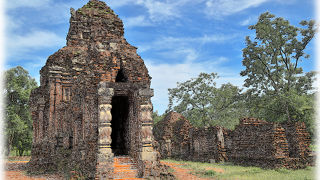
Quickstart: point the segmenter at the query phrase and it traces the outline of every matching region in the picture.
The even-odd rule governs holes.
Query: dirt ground
[[[26,174],[26,165],[30,158],[26,157],[19,157],[21,158],[10,159],[6,161],[6,171],[5,176],[6,176],[5,180],[62,180],[64,179],[62,175],[52,174],[42,175],[30,176]],[[201,178],[194,175],[190,174],[191,169],[183,168],[181,166],[182,164],[171,163],[169,162],[163,162],[162,160],[161,164],[162,163],[169,166],[170,167],[174,170],[173,174],[180,180],[209,180],[209,178]],[[209,170],[213,170],[217,172],[223,172],[223,170],[221,169],[211,169]]]
[[[176,177],[179,180],[211,180],[214,178],[201,178],[191,174],[190,175],[190,171],[192,171],[192,169],[183,168],[180,166],[184,164],[180,164],[174,163],[161,161],[161,163],[162,163],[170,167],[175,171],[173,172],[172,172]],[[210,170],[213,170],[217,172],[221,172],[221,170],[213,169],[210,168]]]
[[[14,159],[10,159],[6,161],[5,170],[6,170],[5,175],[5,179],[8,180],[63,180],[64,178],[60,175],[51,175],[53,174],[48,175],[44,175],[30,176],[26,174],[26,165],[30,158],[31,157],[15,157]]]

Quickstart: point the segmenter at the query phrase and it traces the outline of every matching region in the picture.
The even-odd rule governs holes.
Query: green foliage
[[[88,3],[81,8],[77,10],[77,12],[83,15],[87,14],[89,12],[86,10],[97,10],[97,12],[101,15],[115,14],[113,10],[109,8],[105,8],[105,3],[103,2],[89,1]]]
[[[178,83],[176,88],[169,89],[169,107],[167,111],[175,111],[184,115],[193,125],[198,126],[219,125],[231,129],[238,123],[238,119],[245,114],[242,98],[241,93],[240,95],[241,90],[236,86],[231,85],[230,83],[221,85],[221,87],[217,89],[215,81],[217,77],[218,77],[216,73],[207,74],[202,72],[197,78],[192,78],[192,79],[182,83]]]
[[[290,25],[288,21],[280,17],[277,17],[267,12],[260,15],[257,24],[248,27],[256,32],[255,42],[251,40],[250,37],[246,37],[246,48],[243,49],[243,64],[246,68],[240,74],[247,77],[244,86],[249,88],[246,94],[246,100],[250,115],[255,116],[270,121],[296,121],[300,120],[310,124],[313,118],[314,110],[313,106],[314,102],[312,92],[312,82],[314,81],[315,73],[311,72],[304,73],[302,67],[299,66],[302,60],[309,58],[309,55],[303,52],[315,35],[316,30],[314,21],[303,21],[299,24],[307,28],[301,28]]]
[[[153,112],[152,117],[154,124],[155,125],[164,118],[165,114],[159,115],[158,111],[156,110],[157,111]]]
[[[5,129],[7,145],[7,154],[10,154],[10,150],[14,148],[18,151],[20,156],[24,154],[22,153],[31,149],[32,139],[32,122],[28,103],[31,90],[37,87],[37,84],[35,80],[29,76],[28,72],[18,65],[17,67],[10,69],[5,72],[6,83],[5,84],[5,93],[6,101],[5,118],[6,120]]]

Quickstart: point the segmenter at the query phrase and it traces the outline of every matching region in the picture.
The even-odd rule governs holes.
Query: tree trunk
[[[287,103],[286,106],[286,112],[288,120],[288,122],[291,122],[290,114],[289,109],[289,107]]]
[[[23,149],[19,149],[19,156],[22,156],[24,151]]]

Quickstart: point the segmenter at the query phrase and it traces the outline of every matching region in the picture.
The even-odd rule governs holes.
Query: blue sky
[[[314,0],[308,0],[187,0],[107,0],[106,2],[124,22],[125,30],[125,37],[131,45],[138,47],[138,53],[144,60],[152,79],[152,87],[155,91],[155,95],[152,99],[155,109],[162,113],[166,110],[168,102],[167,89],[176,87],[176,82],[182,82],[197,76],[201,72],[216,72],[220,77],[217,81],[218,85],[229,82],[240,87],[242,86],[244,78],[239,75],[240,71],[244,69],[242,65],[242,50],[245,46],[245,36],[254,36],[254,31],[248,29],[249,25],[255,24],[259,15],[266,11],[289,20],[291,24],[298,26],[300,21],[314,19]],[[86,4],[89,0],[16,0],[12,1],[6,0],[6,52],[5,65],[6,69],[19,65],[24,67],[39,83],[39,71],[49,56],[65,45],[67,32],[69,27],[70,7],[77,9]],[[311,58],[302,62],[302,66],[306,72],[315,69],[315,55],[314,50],[315,40],[306,48]]]

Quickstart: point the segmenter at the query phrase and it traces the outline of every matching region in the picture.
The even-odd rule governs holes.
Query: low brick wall
[[[301,122],[283,123],[274,123],[268,122],[254,118],[242,118],[234,130],[229,130],[218,126],[202,128],[198,128],[192,127],[187,119],[180,114],[171,111],[167,116],[154,127],[155,138],[159,142],[157,146],[162,158],[171,158],[195,161],[208,162],[218,162],[229,161],[241,165],[257,166],[265,168],[277,168],[281,167],[297,169],[302,168],[314,164],[314,159],[310,150],[309,146],[311,142],[310,136],[306,129],[305,124]]]
[[[254,118],[244,118],[240,120],[240,124],[230,133],[231,145],[228,150],[227,156],[229,157],[230,161],[240,165],[252,165],[267,168],[276,168],[283,167],[296,169],[299,168],[303,168],[311,164],[312,160],[309,148],[310,142],[310,137],[306,130],[304,123],[296,122],[283,124],[277,123],[271,123]]]

